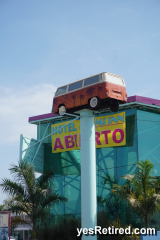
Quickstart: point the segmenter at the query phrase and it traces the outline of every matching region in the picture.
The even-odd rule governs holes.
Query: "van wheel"
[[[61,116],[65,114],[66,112],[66,107],[63,105],[59,107],[58,112],[60,116],[61,114]]]
[[[110,110],[111,112],[115,112],[119,111],[119,102],[117,101],[115,101],[111,103],[110,106]]]
[[[100,104],[100,102],[99,98],[95,97],[94,97],[90,99],[90,107],[93,109],[97,108]]]

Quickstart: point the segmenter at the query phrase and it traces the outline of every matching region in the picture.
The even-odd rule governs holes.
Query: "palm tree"
[[[5,205],[0,205],[0,211],[2,211],[4,206]]]
[[[95,88],[94,87],[90,87],[87,91],[87,96],[93,96],[91,95],[95,92]]]
[[[99,97],[100,97],[100,92],[102,92],[103,88],[102,86],[98,86],[97,88]]]
[[[75,105],[76,94],[72,95],[71,97],[74,101],[74,107]]]
[[[127,200],[137,212],[138,213],[140,213],[142,219],[144,220],[146,228],[148,227],[149,220],[153,214],[159,210],[160,208],[160,192],[156,190],[156,186],[157,182],[155,181],[155,177],[154,177],[150,174],[154,173],[152,172],[154,165],[149,160],[143,161],[142,160],[136,164],[138,168],[137,171],[135,175],[131,175],[127,174],[121,178],[126,180],[124,184],[122,186],[116,185],[114,185],[112,191],[118,193],[120,197],[121,197]]]
[[[84,100],[84,95],[80,94],[79,96],[80,100],[80,104],[82,105],[81,101]]]
[[[97,199],[98,204],[104,208],[106,213],[114,219],[121,219],[122,222],[125,223],[129,221],[131,212],[131,208],[127,201],[125,201],[121,198],[119,197],[118,193],[114,193],[114,195],[112,191],[107,195],[107,198],[105,198],[98,196]],[[113,188],[113,186],[118,184],[118,180],[114,177],[112,177],[107,173],[105,173],[103,177],[102,175],[102,185],[106,185],[107,189],[109,190]]]
[[[57,105],[58,101],[59,100],[54,98],[53,103],[53,105]]]
[[[33,238],[36,239],[37,232],[36,223],[37,219],[45,219],[47,209],[52,206],[61,202],[66,201],[66,199],[54,191],[53,184],[53,178],[54,174],[53,171],[49,171],[42,174],[40,178],[36,179],[34,170],[34,166],[27,162],[20,161],[17,166],[13,164],[11,168],[9,169],[13,177],[13,180],[7,179],[8,178],[3,178],[0,184],[3,192],[8,194],[13,198],[7,202],[7,210],[18,213],[23,213],[27,214],[32,221],[33,225]]]

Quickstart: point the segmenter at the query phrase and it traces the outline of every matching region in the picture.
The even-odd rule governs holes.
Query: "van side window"
[[[84,81],[78,81],[80,82],[76,82],[74,83],[69,85],[69,87],[68,91],[72,91],[78,89],[82,87],[82,82]]]
[[[55,96],[57,96],[61,94],[66,93],[66,90],[67,86],[63,86],[65,87],[58,88],[55,94]]]
[[[99,75],[92,77],[86,79],[84,83],[84,86],[90,85],[95,83],[99,82]]]

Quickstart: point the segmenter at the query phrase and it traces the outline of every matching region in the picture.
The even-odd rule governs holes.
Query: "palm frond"
[[[13,196],[13,195],[20,194],[24,195],[25,193],[25,191],[22,185],[20,184],[22,183],[17,183],[13,181],[6,178],[3,178],[1,184],[0,182],[0,187],[2,187],[2,191],[5,193],[7,193]]]
[[[27,214],[30,219],[32,220],[33,224],[33,230],[35,234],[36,230],[36,219],[42,219],[48,213],[48,209],[52,206],[68,200],[65,197],[61,196],[56,192],[54,190],[54,171],[48,171],[43,174],[39,179],[36,179],[34,170],[34,166],[30,163],[21,161],[18,165],[12,164],[10,170],[12,177],[13,175],[13,180],[5,178],[1,180],[0,186],[3,192],[9,194],[11,198],[10,199],[6,199],[5,204],[7,210],[18,213]]]
[[[67,200],[67,198],[60,196],[58,193],[54,193],[50,195],[45,198],[44,197],[44,201],[40,203],[42,204],[42,208],[45,208],[47,206],[56,205],[54,204],[59,204],[61,202],[66,202]]]
[[[156,180],[156,176],[152,176],[152,172],[154,165],[149,160],[143,161],[141,159],[141,161],[137,163],[137,172],[133,175],[127,174],[121,178],[126,180],[124,184],[120,186],[116,184],[114,185],[113,186],[112,191],[113,193],[117,193],[120,198],[125,199],[130,203],[133,208],[138,214],[139,212],[144,220],[147,228],[149,217],[151,216],[160,209],[160,179]]]
[[[54,176],[54,171],[52,170],[48,171],[45,171],[40,177],[37,182],[37,186],[39,186],[41,188],[48,187],[48,182],[52,180]],[[47,183],[47,187],[46,185]]]

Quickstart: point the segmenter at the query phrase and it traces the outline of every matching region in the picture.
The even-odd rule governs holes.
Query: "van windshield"
[[[76,82],[74,83],[69,85],[69,87],[68,91],[72,91],[78,89],[82,87],[82,82],[84,81],[78,81],[80,82]]]
[[[92,77],[86,79],[84,83],[84,86],[90,85],[95,83],[99,82],[99,75]]]
[[[66,90],[67,86],[63,86],[65,87],[58,88],[55,94],[55,96],[59,96],[58,95],[66,93]]]

